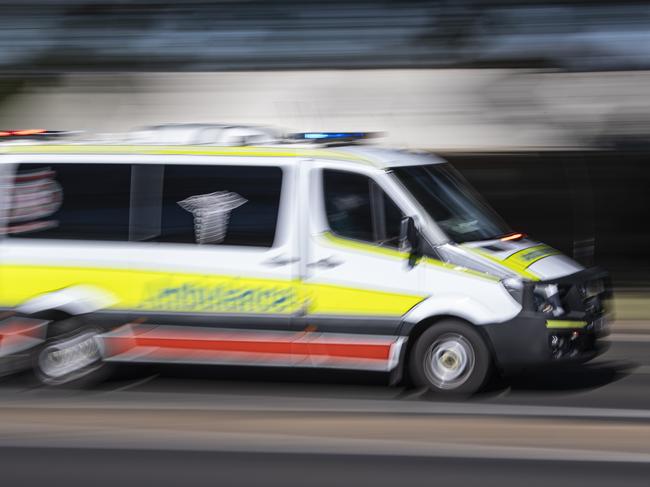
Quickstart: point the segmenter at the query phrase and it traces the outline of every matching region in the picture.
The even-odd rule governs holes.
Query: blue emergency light
[[[368,132],[308,132],[306,133],[297,133],[291,134],[290,138],[296,140],[317,141],[321,142],[334,141],[349,141],[365,139],[374,136],[375,134]]]

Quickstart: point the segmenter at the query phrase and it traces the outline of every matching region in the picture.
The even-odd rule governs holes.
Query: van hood
[[[539,242],[526,238],[515,241],[508,241],[494,240],[466,243],[461,246],[467,250],[500,265],[518,276],[532,280],[550,280],[573,274],[585,269],[584,267],[554,248]]]

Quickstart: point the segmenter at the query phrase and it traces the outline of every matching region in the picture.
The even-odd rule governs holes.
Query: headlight
[[[558,316],[562,315],[564,311],[561,304],[558,287],[556,284],[546,284],[542,285],[536,285],[534,288],[534,303],[537,311],[547,315]]]
[[[521,279],[515,278],[506,278],[501,281],[501,283],[504,287],[510,294],[519,304],[523,304],[523,297],[524,285]]]

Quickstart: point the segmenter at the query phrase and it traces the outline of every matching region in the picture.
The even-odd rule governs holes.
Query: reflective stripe
[[[0,321],[0,357],[4,357],[16,353],[28,350],[40,344],[45,340],[48,321],[21,317],[13,316]]]
[[[585,321],[579,321],[557,320],[546,320],[546,328],[561,329],[584,328],[589,324]]]
[[[519,266],[524,269],[526,269],[536,262],[544,258],[554,255],[560,254],[560,252],[545,244],[541,244],[520,250],[508,256],[504,261],[508,263]]]
[[[406,261],[410,257],[408,252],[382,246],[375,244],[340,237],[335,235],[330,232],[324,232],[322,235],[328,243],[337,246],[359,251],[365,253],[372,253]],[[499,281],[498,277],[471,269],[444,262],[430,257],[423,257],[420,262],[434,267],[456,272],[459,272],[476,277],[493,281]]]
[[[501,281],[498,277],[490,274],[481,272],[471,269],[444,262],[428,257],[424,257],[423,262],[427,265],[436,267],[455,272],[459,272],[468,275],[496,282]]]
[[[217,156],[250,157],[299,157],[333,159],[372,164],[371,160],[357,155],[331,150],[288,148],[258,147],[249,146],[239,147],[175,146],[161,146],[119,145],[103,146],[81,145],[36,145],[32,146],[9,146],[2,153],[15,154],[113,154],[170,155],[194,155]]]
[[[526,270],[530,264],[522,265],[520,261],[516,259],[513,261],[508,261],[508,258],[504,259],[500,259],[488,252],[479,248],[467,246],[464,245],[463,248],[471,252],[473,252],[506,268],[511,270],[520,276],[535,281],[541,280],[538,276]]]

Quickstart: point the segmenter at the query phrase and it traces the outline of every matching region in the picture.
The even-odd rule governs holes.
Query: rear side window
[[[154,240],[166,242],[272,247],[275,237],[282,186],[282,169],[277,167],[186,165],[165,165],[163,179],[160,236]]]
[[[7,233],[17,237],[53,239],[72,239],[122,241],[146,241],[271,247],[275,238],[282,184],[282,168],[276,167],[189,165],[107,164],[21,164],[15,175],[10,197]]]
[[[332,232],[339,236],[396,248],[400,246],[401,223],[404,216],[402,212],[381,188],[371,179],[366,176],[345,171],[329,170],[323,170],[323,177],[325,206],[328,224]]]
[[[128,240],[129,228],[129,209],[131,170],[130,165],[114,164],[20,164],[15,175],[10,198],[7,232],[10,236],[49,239],[73,239],[123,241]]]

